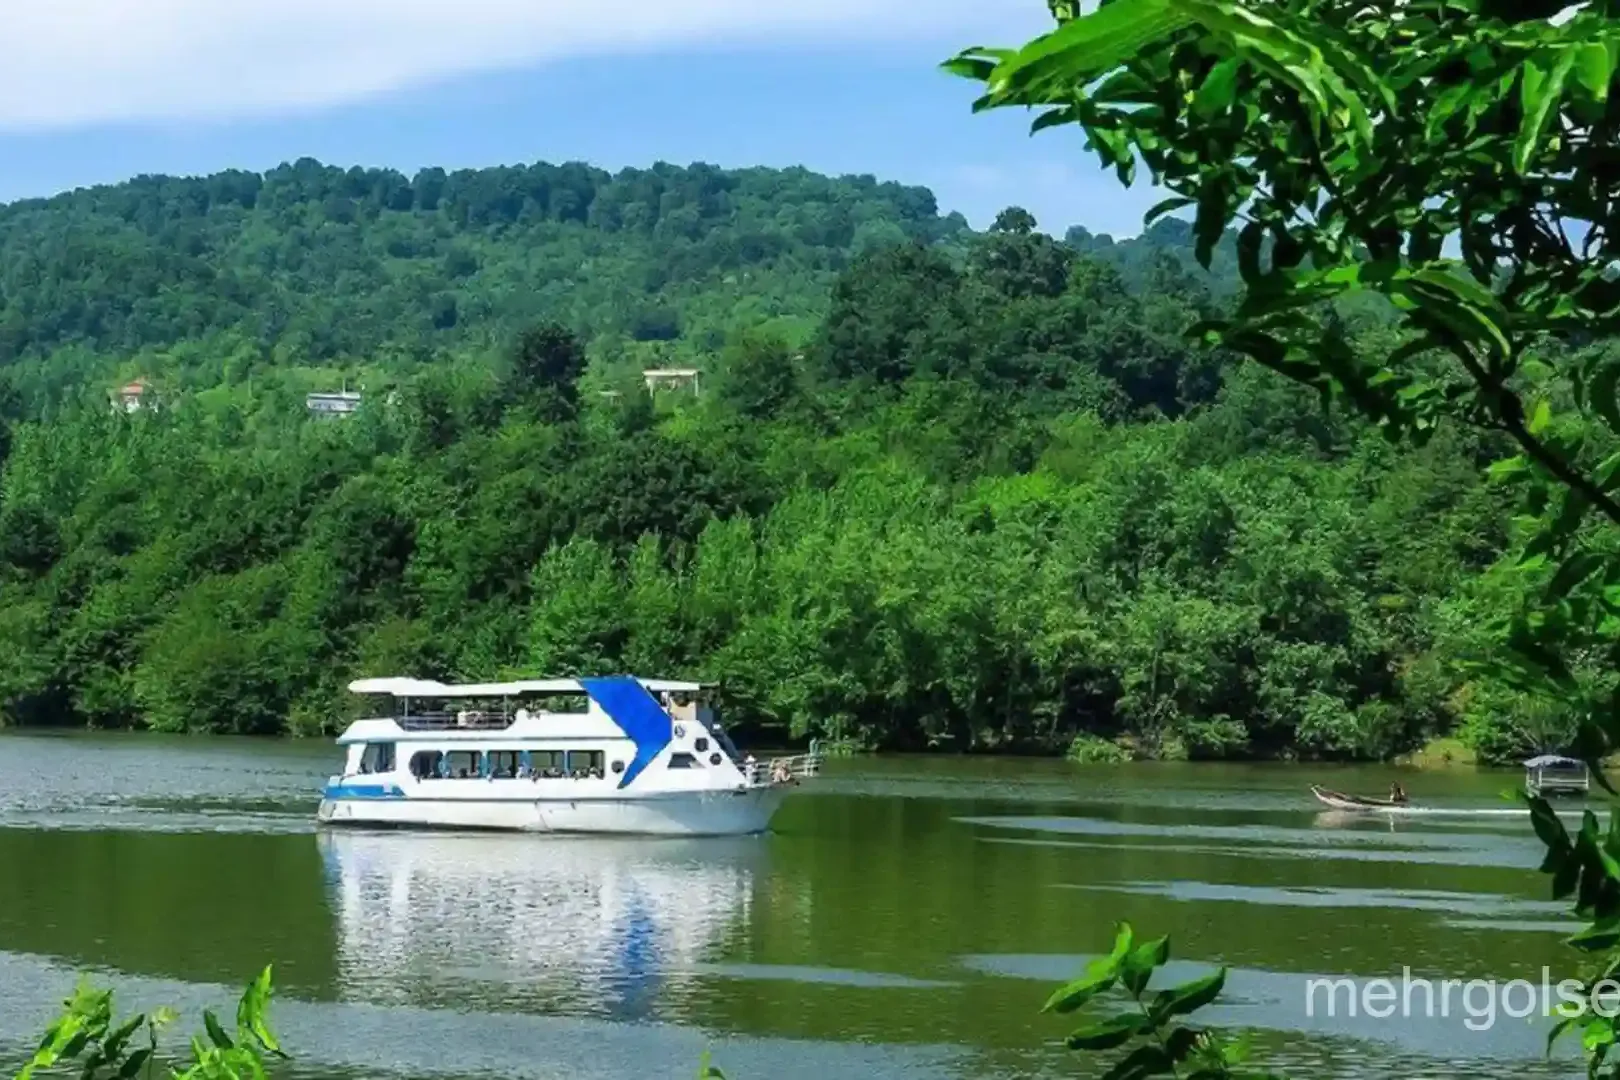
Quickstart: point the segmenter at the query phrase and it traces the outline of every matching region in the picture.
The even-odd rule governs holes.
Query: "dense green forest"
[[[1197,271],[1186,224],[1170,219],[1123,243],[1077,229],[1055,241],[1015,208],[978,234],[919,188],[791,170],[656,167],[613,175],[580,165],[401,174],[301,162],[266,173],[147,179],[0,209],[0,704],[11,723],[268,733],[329,731],[351,715],[343,685],[360,673],[482,678],[627,670],[721,680],[734,723],[874,747],[1160,755],[1383,757],[1453,733],[1489,757],[1563,744],[1569,718],[1472,679],[1467,666],[1526,586],[1496,561],[1509,542],[1510,504],[1480,473],[1503,449],[1471,429],[1444,430],[1420,450],[1401,449],[1269,371],[1209,354],[1183,331],[1230,294],[1230,252]],[[347,386],[364,394],[353,417],[311,417],[303,395]],[[1348,313],[1342,331],[1359,349],[1387,348],[1391,333],[1376,312]],[[700,368],[699,386],[646,391],[642,370]],[[148,407],[129,414],[109,406],[109,392],[140,375]]]

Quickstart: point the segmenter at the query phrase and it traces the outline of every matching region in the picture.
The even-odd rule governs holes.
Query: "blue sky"
[[[1079,132],[1057,130],[1030,138],[1025,113],[971,115],[974,85],[937,72],[936,63],[964,44],[1016,44],[1047,25],[1042,0],[909,0],[775,0],[788,15],[761,20],[757,1],[687,0],[688,10],[649,27],[650,0],[527,0],[549,7],[538,16],[515,0],[464,0],[449,6],[400,0],[376,8],[386,32],[364,17],[373,0],[348,0],[335,26],[315,0],[281,0],[280,15],[237,8],[231,0],[149,0],[150,24],[118,24],[119,0],[57,0],[30,16],[0,14],[0,201],[150,172],[199,173],[230,167],[261,169],[305,155],[338,164],[463,167],[542,160],[584,160],[607,167],[701,160],[727,166],[800,164],[832,173],[858,172],[932,187],[944,209],[959,209],[981,227],[1004,205],[1023,204],[1053,233],[1076,223],[1118,235],[1134,234],[1155,195],[1142,184],[1128,192],[1084,153]],[[621,21],[643,27],[627,41],[612,28]],[[62,71],[101,72],[64,82]]]

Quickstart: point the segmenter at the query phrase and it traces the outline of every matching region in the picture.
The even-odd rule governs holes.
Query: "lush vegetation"
[[[1441,431],[1465,426],[1503,438],[1507,449],[1491,469],[1521,496],[1508,562],[1523,591],[1519,603],[1498,625],[1500,648],[1475,667],[1484,677],[1580,718],[1578,748],[1614,797],[1601,760],[1620,746],[1620,553],[1619,361],[1612,343],[1620,329],[1620,214],[1610,161],[1620,121],[1620,8],[1609,2],[1469,0],[1114,0],[1084,15],[1073,0],[1048,0],[1059,27],[1019,49],[970,49],[947,66],[985,85],[979,105],[1041,108],[1035,128],[1081,126],[1094,153],[1128,185],[1140,161],[1173,193],[1164,207],[1196,207],[1197,255],[1206,265],[1227,229],[1236,225],[1241,295],[1228,311],[1199,328],[1206,341],[1242,353],[1378,423],[1398,442],[1420,446]],[[1606,832],[1590,810],[1572,835],[1543,798],[1526,799],[1554,894],[1590,925],[1568,941],[1589,958],[1578,980],[1591,1003],[1620,976],[1620,803],[1614,803]],[[1565,1012],[1548,1039],[1577,1033],[1591,1078],[1620,1076],[1620,1020],[1607,1008]],[[1371,296],[1397,317],[1387,350],[1357,350],[1342,331],[1345,303]],[[1177,1062],[1125,1060],[1109,1076],[1179,1075]]]
[[[657,168],[613,176],[571,166],[403,177],[303,163],[268,174],[144,180],[0,210],[0,348],[6,457],[0,477],[0,704],[12,722],[256,733],[328,731],[349,715],[344,683],[358,673],[675,672],[724,681],[734,721],[873,747],[1212,756],[1385,756],[1452,732],[1494,757],[1566,744],[1574,721],[1462,666],[1493,647],[1488,625],[1521,602],[1522,578],[1493,566],[1510,540],[1509,503],[1480,474],[1507,446],[1499,432],[1446,427],[1421,448],[1393,449],[1373,426],[1322,412],[1314,395],[1184,337],[1189,323],[1228,310],[1240,249],[1228,237],[1199,271],[1191,227],[1173,218],[1123,244],[1077,230],[1058,243],[1016,208],[976,235],[917,189],[789,172]],[[1389,313],[1350,306],[1338,325],[1359,355],[1390,348]],[[339,422],[306,415],[304,392],[364,386],[360,413]],[[700,390],[645,391],[644,367],[701,367]],[[128,415],[108,408],[109,390],[139,374],[159,406]]]
[[[573,378],[586,362],[562,328],[534,330],[442,426],[412,478],[469,438],[541,432],[570,471],[616,440],[643,438],[720,454],[748,478],[686,523],[645,519],[607,535],[612,513],[547,538],[523,592],[502,597],[529,612],[528,658],[579,662],[686,648],[693,664],[715,665],[758,626],[809,625],[792,673],[809,692],[785,704],[754,696],[756,715],[871,741],[964,738],[973,745],[1043,741],[1013,725],[1050,717],[1046,743],[1073,736],[1084,753],[1119,731],[1162,750],[1375,752],[1457,725],[1480,747],[1563,740],[1578,716],[1580,750],[1593,762],[1620,743],[1620,585],[1615,331],[1620,329],[1610,168],[1620,22],[1609,3],[1365,0],[1115,0],[1083,18],[1072,0],[1050,0],[1061,27],[1021,50],[973,50],[952,66],[987,83],[986,105],[1051,105],[1038,125],[1083,125],[1094,149],[1127,183],[1140,159],[1196,214],[1196,257],[1207,266],[1236,219],[1237,303],[1190,283],[1174,260],[1154,263],[1148,288],[1040,237],[1012,212],[984,239],[954,234],[948,247],[880,246],[842,273],[819,328],[799,344],[746,333],[730,340],[716,366],[725,393],[687,410],[620,398],[584,409]],[[1068,1036],[1076,1051],[1129,1049],[1107,1076],[1239,1076],[1242,1055],[1208,1033],[1171,1022],[1217,996],[1225,973],[1146,997],[1169,946],[1120,928],[1112,951],[1046,1003],[1068,1014],[1121,987],[1137,1007]],[[151,593],[174,606],[128,638],[126,677],[140,694],[188,684],[160,666],[164,627],[187,611],[230,639],[285,626],[290,602],[320,590],[308,566],[346,548],[318,529],[330,495],[257,562]],[[2,510],[30,506],[9,562],[44,640],[62,636],[50,581],[85,548],[63,524],[135,437],[104,420],[56,489],[36,447],[98,418],[69,409],[56,421],[19,425]],[[1592,924],[1570,942],[1591,956],[1589,991],[1620,974],[1620,810],[1605,834],[1591,812],[1573,837],[1541,798],[1528,800],[1554,893]],[[391,550],[393,577],[348,570],[350,619],[302,629],[339,659],[393,623],[402,648],[428,649],[411,589],[418,523]],[[1353,407],[1406,449],[1375,445],[1363,429],[1318,417],[1275,383],[1180,350],[1158,331],[1203,314],[1205,338]],[[355,480],[387,493],[383,462],[402,469],[420,429],[372,411],[348,431],[392,432]],[[1569,1015],[1552,1032],[1579,1031],[1590,1077],[1616,1076],[1614,1017]],[[81,689],[58,669],[14,688],[13,701],[85,718]],[[1294,682],[1271,678],[1268,657],[1310,645],[1336,648],[1333,665],[1296,664]],[[1517,520],[1476,480],[1484,463],[1525,489]],[[1223,652],[1219,630],[1253,603],[1247,651]],[[1127,349],[1080,348],[1111,312]],[[916,670],[951,643],[981,666]],[[808,536],[799,575],[786,590],[778,563]],[[155,441],[198,414],[179,408],[171,422],[135,425]],[[727,634],[695,644],[705,616],[724,610]],[[354,449],[348,432],[312,440],[334,459]],[[735,528],[734,546],[703,562],[708,538]],[[253,414],[294,448],[312,437]],[[159,541],[141,539],[101,560],[135,559]],[[778,608],[725,606],[735,595],[769,595]],[[1147,667],[1131,667],[1130,641],[1149,642]],[[1092,677],[1086,660],[1108,655],[1112,680]],[[961,672],[1000,672],[992,682],[952,682]],[[858,707],[866,699],[893,703],[887,716]],[[1293,554],[1321,556],[1296,578]],[[654,617],[612,621],[624,604]],[[1359,292],[1391,303],[1351,309]],[[271,670],[244,698],[275,688]],[[212,1020],[215,1049],[233,1043]]]
[[[115,1019],[112,990],[98,989],[84,981],[64,1004],[63,1012],[49,1025],[32,1056],[15,1080],[32,1080],[35,1076],[74,1068],[84,1080],[265,1080],[267,1064],[286,1057],[267,1021],[273,986],[271,968],[266,967],[246,988],[238,1004],[235,1034],[229,1032],[210,1009],[203,1012],[204,1033],[189,1040],[190,1060],[181,1065],[168,1062],[160,1044],[160,1034],[179,1018],[168,1007]]]
[[[189,1039],[190,1061],[173,1063],[160,1045],[160,1034],[175,1023],[179,1014],[167,1007],[115,1020],[112,991],[82,981],[46,1030],[36,1050],[14,1080],[32,1080],[40,1074],[76,1068],[83,1080],[265,1080],[269,1066],[288,1059],[269,1023],[273,970],[267,966],[247,987],[238,1004],[235,1031],[230,1033],[211,1010],[203,1011],[203,1032]],[[1197,1077],[1238,1079],[1232,1068],[1246,1056],[1243,1044],[1223,1041],[1210,1032],[1173,1021],[1213,1002],[1224,985],[1226,968],[1147,997],[1150,982],[1169,957],[1168,938],[1138,944],[1128,923],[1118,926],[1112,951],[1092,962],[1082,977],[1053,991],[1042,1011],[1067,1015],[1116,990],[1129,995],[1135,1009],[1070,1034],[1065,1045],[1074,1050],[1101,1052],[1134,1042],[1136,1046],[1108,1075],[1120,1079],[1186,1070]],[[706,1051],[698,1065],[697,1080],[727,1080]]]

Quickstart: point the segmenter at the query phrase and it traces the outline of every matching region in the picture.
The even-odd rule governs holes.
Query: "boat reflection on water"
[[[344,832],[319,834],[337,926],[337,964],[342,996],[350,1001],[529,1012],[635,1020],[651,1018],[671,976],[713,958],[728,936],[746,930],[756,875],[762,875],[767,853],[762,838],[670,840]]]
[[[1365,829],[1375,827],[1392,832],[1396,832],[1396,820],[1394,816],[1385,814],[1375,815],[1359,812],[1340,810],[1323,810],[1315,816],[1316,826],[1323,828],[1348,829]]]

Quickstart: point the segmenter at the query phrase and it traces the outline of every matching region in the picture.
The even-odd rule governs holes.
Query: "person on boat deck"
[[[1392,782],[1390,789],[1390,801],[1393,803],[1400,803],[1404,804],[1408,801],[1406,793],[1398,782]]]

